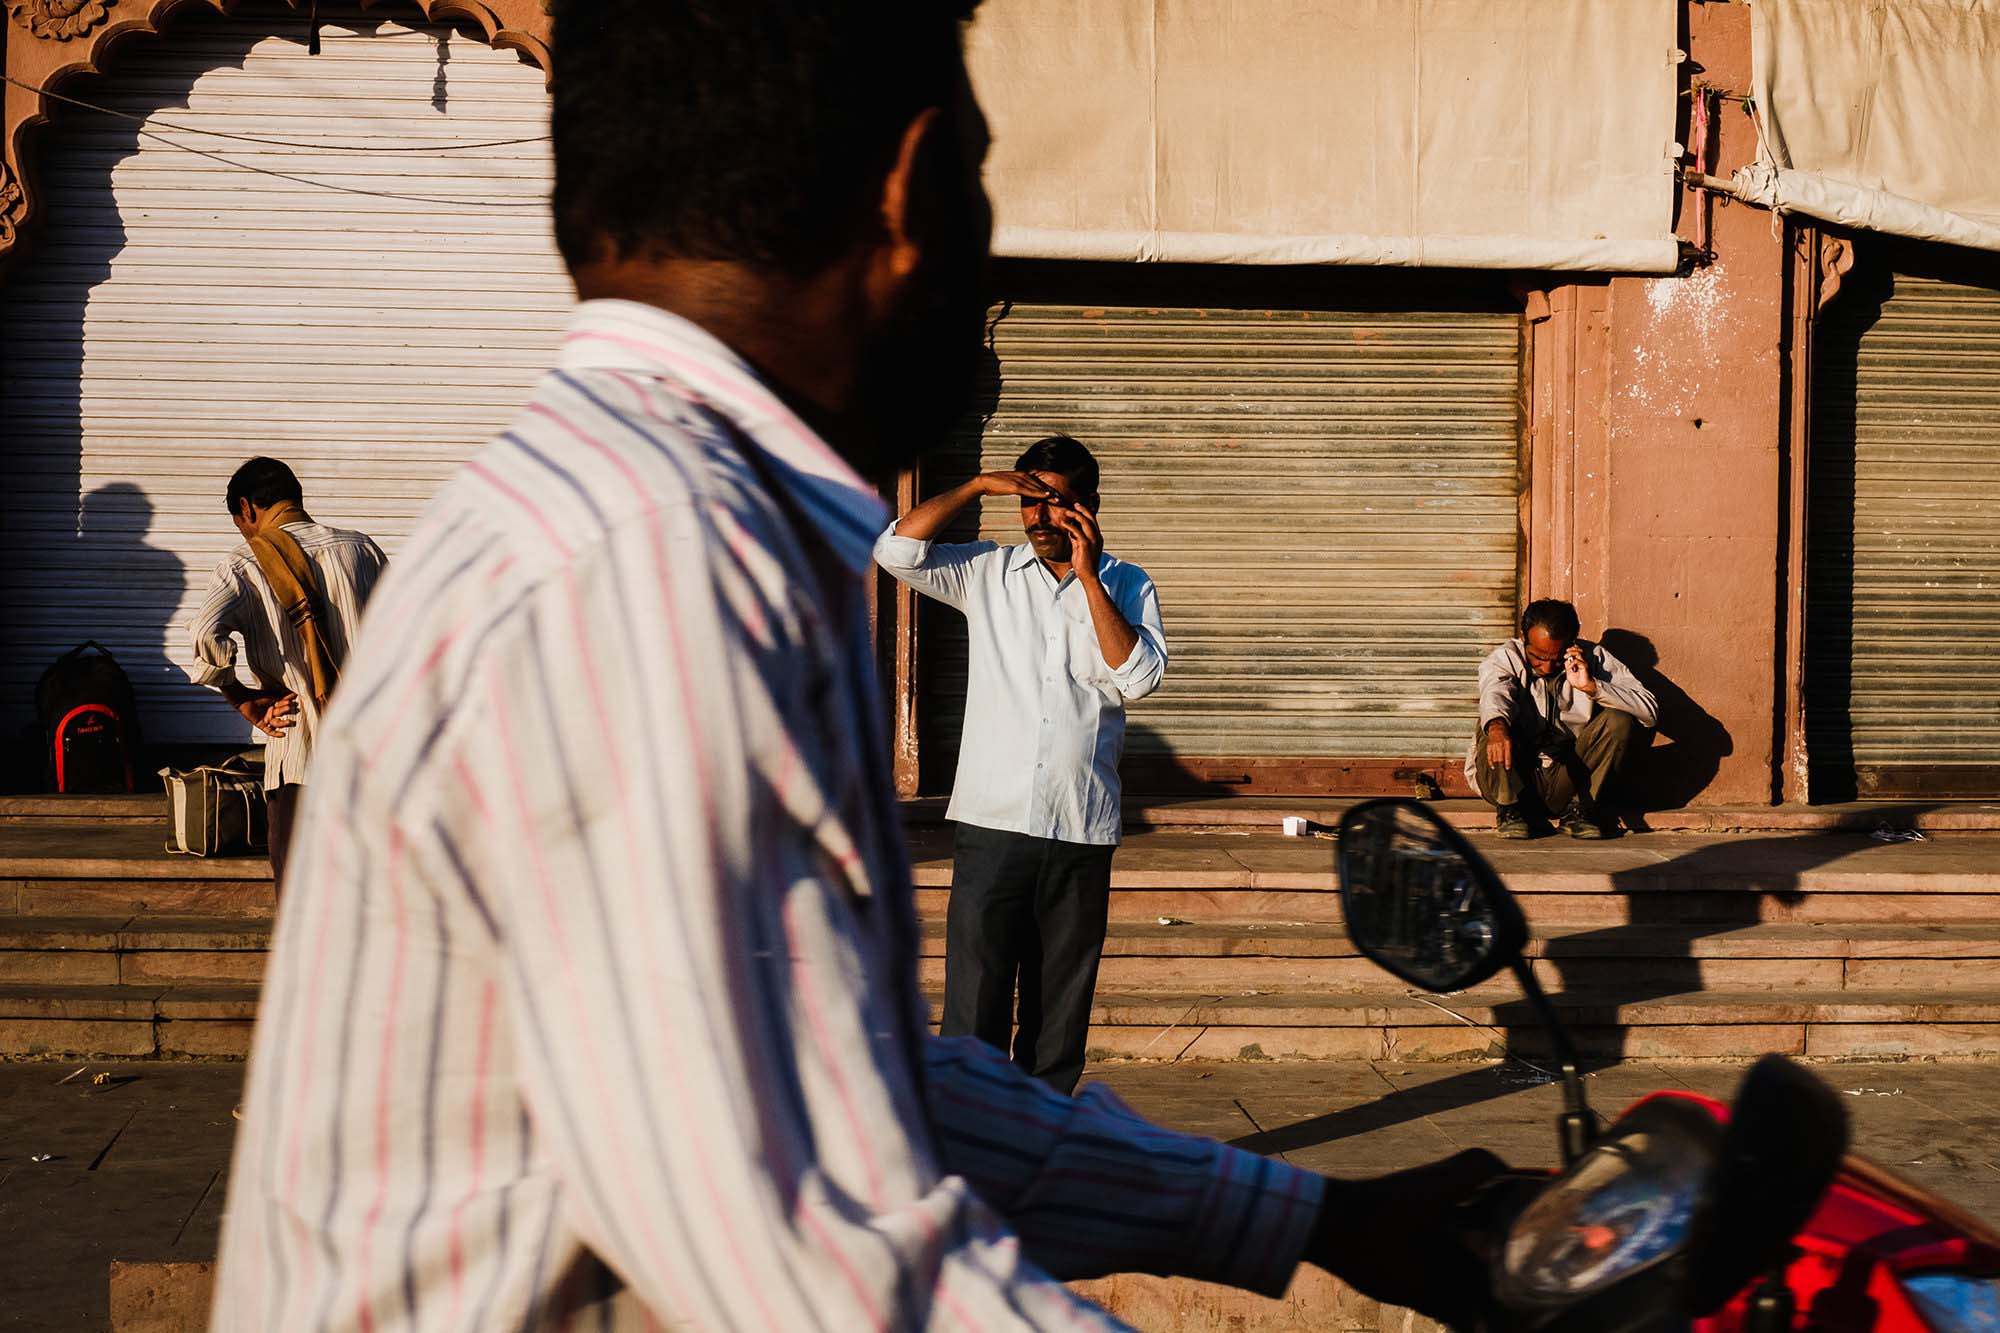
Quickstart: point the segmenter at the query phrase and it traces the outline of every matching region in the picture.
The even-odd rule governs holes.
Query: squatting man
[[[1484,659],[1479,670],[1480,720],[1466,763],[1466,776],[1496,810],[1496,832],[1504,838],[1534,837],[1541,819],[1552,818],[1575,839],[1599,839],[1606,836],[1602,796],[1657,720],[1657,700],[1626,667],[1600,645],[1580,639],[1580,622],[1573,605],[1545,598],[1529,603],[1520,619],[1521,635],[1502,644]]]

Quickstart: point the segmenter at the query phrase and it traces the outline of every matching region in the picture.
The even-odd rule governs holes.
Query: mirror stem
[[[1563,1090],[1564,1108],[1557,1120],[1563,1165],[1568,1166],[1582,1156],[1596,1137],[1594,1119],[1588,1107],[1576,1052],[1567,1032],[1525,957],[1517,957],[1512,965],[1512,970],[1531,1008],[1548,1033],[1556,1057]]]

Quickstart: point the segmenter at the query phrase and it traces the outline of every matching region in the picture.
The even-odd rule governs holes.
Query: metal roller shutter
[[[1477,660],[1508,632],[1515,605],[1518,536],[1519,316],[1508,313],[1016,306],[997,321],[998,406],[982,435],[925,468],[925,491],[937,492],[981,469],[1011,467],[1021,449],[1052,431],[1076,435],[1100,458],[1107,550],[1144,566],[1158,585],[1172,659],[1165,686],[1128,713],[1130,757],[1315,757],[1437,760],[1462,755],[1475,718]],[[920,623],[925,787],[948,784],[962,715],[966,643],[957,614],[931,605]],[[986,504],[978,535],[1006,544],[1023,539],[1015,506]],[[1173,765],[1140,763],[1140,785]]]
[[[1806,631],[1806,721],[1814,796],[2000,795],[2000,291],[1900,273],[1889,278],[1883,298],[1836,301],[1816,336],[1810,472]]]
[[[147,736],[168,740],[239,739],[248,730],[214,695],[187,682],[185,621],[234,536],[221,497],[232,468],[257,452],[283,457],[300,473],[314,517],[371,532],[393,554],[420,507],[449,469],[503,426],[551,357],[572,300],[547,225],[548,144],[539,141],[467,151],[393,151],[389,148],[544,137],[548,103],[541,71],[460,31],[409,27],[326,5],[323,54],[307,55],[303,18],[288,10],[257,20],[192,13],[77,92],[145,124],[67,109],[44,142],[47,226],[5,289],[0,324],[0,407],[7,474],[0,551],[6,611],[0,682],[8,725],[28,719],[34,678],[51,658],[87,637],[106,643],[134,677]],[[290,148],[181,133],[170,125],[370,151]],[[175,142],[207,150],[235,166],[174,148]],[[257,174],[255,166],[316,184]]]

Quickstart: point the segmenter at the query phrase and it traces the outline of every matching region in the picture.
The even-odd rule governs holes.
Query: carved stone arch
[[[0,65],[10,81],[0,86],[0,276],[6,272],[39,220],[35,147],[38,129],[48,121],[52,97],[77,75],[103,72],[119,40],[132,34],[169,32],[174,13],[191,7],[233,11],[233,0],[0,0]],[[416,9],[427,23],[465,22],[478,29],[491,46],[520,53],[549,76],[549,0],[358,0],[363,9]],[[283,0],[294,11],[304,11],[308,0]]]

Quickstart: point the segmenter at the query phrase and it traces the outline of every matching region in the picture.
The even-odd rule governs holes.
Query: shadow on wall
[[[16,744],[0,768],[0,787],[39,790],[44,774],[43,742],[33,712],[33,687],[43,668],[78,643],[95,638],[114,654],[134,683],[142,734],[156,741],[193,709],[225,707],[191,684],[179,663],[185,655],[176,616],[191,574],[179,556],[155,544],[174,515],[170,490],[184,483],[184,471],[149,442],[148,417],[177,411],[170,349],[131,340],[109,285],[116,264],[144,262],[146,242],[173,242],[174,211],[138,220],[127,217],[114,190],[114,174],[141,148],[140,123],[122,116],[168,118],[187,106],[198,70],[151,58],[188,32],[228,21],[206,9],[177,13],[162,37],[133,36],[116,54],[110,72],[65,85],[70,94],[121,111],[120,117],[59,104],[42,136],[45,217],[0,292],[0,420],[4,420],[9,472],[0,514],[0,734]],[[157,303],[197,305],[226,299],[226,290],[167,282],[150,298]],[[241,67],[257,37],[227,42],[206,68]],[[116,368],[146,357],[163,369],[150,375]],[[211,503],[215,524],[227,524],[219,496]],[[135,480],[112,480],[121,474],[148,479],[151,494]],[[86,459],[86,431],[99,455]]]
[[[116,577],[91,592],[87,603],[104,622],[125,627],[115,643],[108,644],[131,679],[141,700],[187,684],[183,662],[190,653],[170,619],[188,587],[189,573],[179,555],[148,543],[156,508],[143,489],[130,481],[102,485],[85,495],[81,504],[76,542],[91,549],[94,560],[116,572]]]
[[[1598,641],[1610,654],[1626,665],[1659,702],[1655,744],[1634,756],[1624,780],[1628,801],[1645,810],[1677,809],[1687,805],[1711,784],[1719,771],[1722,759],[1733,752],[1733,741],[1727,728],[1659,669],[1659,655],[1649,638],[1630,629],[1608,628]]]

